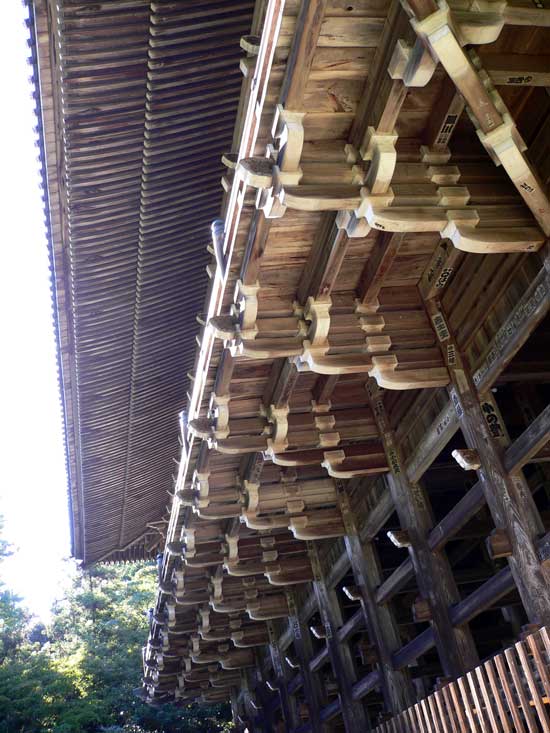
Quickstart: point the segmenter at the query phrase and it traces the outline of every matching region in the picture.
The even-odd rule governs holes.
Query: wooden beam
[[[382,578],[376,549],[372,542],[363,543],[360,538],[355,517],[350,507],[349,498],[340,482],[338,489],[339,506],[346,531],[344,541],[359,594],[366,625],[371,643],[375,645],[378,657],[382,691],[387,710],[397,713],[414,702],[415,697],[411,679],[407,671],[400,672],[394,671],[391,655],[401,645],[397,622],[390,607],[386,605],[381,607],[376,604],[374,593]]]
[[[322,404],[330,400],[331,395],[339,380],[339,375],[320,375],[317,379],[312,393],[314,398],[317,402]]]
[[[292,44],[286,65],[285,76],[283,80],[280,96],[280,102],[287,111],[303,111],[303,99],[319,37],[327,3],[327,0],[302,0],[298,15]]]
[[[506,367],[528,339],[530,335],[546,316],[550,308],[550,259],[547,247],[542,253],[544,258],[544,265],[529,286],[489,344],[473,374],[473,380],[479,392],[489,391]],[[406,470],[408,478],[413,482],[419,479],[437,457],[458,430],[459,424],[453,405],[449,401],[440,411],[407,461]]]
[[[253,285],[257,282],[261,264],[262,257],[266,247],[271,224],[273,220],[266,218],[262,210],[255,209],[253,213],[244,254],[241,267],[240,278],[244,285]]]
[[[380,291],[384,284],[384,280],[388,273],[398,254],[399,249],[404,239],[405,235],[400,233],[396,234],[380,232],[377,237],[373,250],[370,254],[368,259],[362,272],[357,291],[358,297],[364,305],[374,304],[377,299]]]
[[[308,297],[317,298],[330,296],[344,259],[349,243],[348,237],[344,229],[339,229],[336,223],[336,217],[334,212],[326,212],[322,216],[305,266],[303,270],[297,290],[297,300],[304,305]]]
[[[482,47],[479,52],[485,69],[489,74],[495,85],[532,86],[550,87],[550,70],[543,55],[511,54],[496,54],[490,53],[484,54]]]
[[[447,149],[452,135],[461,116],[464,110],[465,104],[461,95],[457,93],[455,85],[451,80],[447,78],[443,85],[442,91],[438,99],[438,103],[430,116],[424,135],[424,143],[430,150],[437,151],[443,151]]]
[[[293,591],[287,591],[287,598],[289,610],[289,623],[293,633],[292,640],[299,660],[301,673],[300,674],[305,699],[309,710],[311,729],[313,733],[323,733],[324,729],[320,720],[321,694],[319,683],[315,676],[310,669],[310,662],[312,655],[311,641],[309,633],[300,620],[298,610]]]
[[[381,38],[368,74],[365,86],[350,134],[349,141],[358,151],[362,146],[369,127],[373,127],[379,131],[393,133],[397,116],[407,95],[407,88],[401,80],[392,80],[388,75],[387,69],[394,50],[396,38],[412,36],[411,31],[406,15],[401,8],[399,0],[391,0]]]
[[[339,695],[341,702],[341,712],[346,732],[351,733],[367,729],[367,720],[361,703],[353,700],[351,694],[351,688],[355,680],[352,657],[347,644],[339,638],[338,631],[343,624],[337,598],[334,590],[328,587],[321,567],[317,544],[311,541],[308,545],[308,552],[311,562],[313,577],[313,585],[318,604],[320,614],[325,631],[327,649],[331,664],[339,689]]]
[[[433,300],[426,303],[433,322],[443,323],[446,328],[438,328],[438,341],[451,378],[449,396],[457,414],[460,426],[468,447],[477,450],[482,468],[478,473],[485,497],[497,529],[504,530],[511,542],[512,553],[508,560],[528,617],[534,623],[550,624],[550,570],[541,566],[536,549],[536,541],[544,529],[540,516],[522,473],[518,471],[512,474],[506,469],[500,447],[488,425],[473,377],[462,357],[457,343],[441,305]]]
[[[281,408],[287,406],[293,391],[298,381],[299,373],[295,364],[291,360],[286,359],[282,360],[277,360],[283,362],[279,365],[279,373],[277,378],[269,385],[272,390],[270,396],[266,393],[264,397],[264,405],[268,408],[271,404],[276,408]]]
[[[428,544],[428,535],[434,524],[427,494],[421,486],[410,482],[406,475],[401,451],[388,419],[381,392],[372,379],[368,385],[369,397],[390,467],[387,480],[402,529],[408,532],[411,544],[410,551],[418,585],[422,598],[428,602],[431,614],[437,649],[445,674],[457,676],[474,667],[478,661],[475,645],[468,627],[453,629],[449,615],[449,607],[460,599],[448,560],[442,552],[433,552]]]
[[[287,730],[291,730],[296,727],[298,720],[295,702],[291,697],[288,692],[287,684],[288,676],[287,670],[283,662],[278,638],[273,619],[266,622],[269,638],[269,645],[270,653],[276,684],[280,699],[282,716]]]

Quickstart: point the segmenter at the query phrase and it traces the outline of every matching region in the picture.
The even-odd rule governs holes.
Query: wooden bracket
[[[415,623],[427,622],[431,621],[432,617],[431,609],[429,603],[427,599],[421,597],[417,597],[412,607],[413,619]]]
[[[467,471],[474,470],[478,470],[481,466],[481,464],[478,452],[474,449],[456,449],[452,451],[452,456],[461,468]]]
[[[411,546],[411,542],[408,530],[391,530],[386,533],[391,542],[398,548],[407,548]]]
[[[414,47],[409,46],[403,39],[399,39],[396,45],[388,67],[388,72],[391,78],[396,79],[401,79],[406,87],[424,87],[432,78],[436,68],[437,64],[430,52],[422,40],[418,38],[415,43]]]
[[[512,556],[512,546],[507,531],[501,528],[496,528],[486,540],[486,546],[491,559],[506,558]]]

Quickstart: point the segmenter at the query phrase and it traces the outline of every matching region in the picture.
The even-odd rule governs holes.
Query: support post
[[[438,342],[450,374],[451,384],[448,391],[462,430],[467,446],[478,451],[481,467],[478,473],[486,500],[497,529],[505,532],[511,543],[510,567],[528,617],[532,623],[550,624],[550,570],[540,563],[535,541],[545,532],[541,518],[521,470],[509,473],[504,465],[503,450],[492,433],[470,370],[461,354],[444,312],[438,302],[429,300],[426,305],[438,335]]]
[[[390,425],[383,402],[381,391],[374,381],[370,380],[367,386],[371,402],[390,468],[387,480],[402,529],[408,531],[410,543],[409,549],[422,599],[427,602],[436,641],[436,645],[445,675],[457,677],[476,666],[479,660],[474,642],[468,626],[453,629],[448,608],[460,600],[450,565],[443,551],[433,551],[428,544],[428,535],[433,526],[433,519],[428,497],[424,489],[418,484],[410,482],[406,475],[401,451]]]
[[[415,703],[415,697],[411,679],[407,670],[397,671],[393,668],[391,656],[401,645],[397,623],[391,608],[387,605],[378,606],[375,600],[375,589],[382,581],[377,552],[372,542],[363,543],[360,538],[356,520],[350,506],[349,498],[343,486],[339,481],[338,492],[339,505],[346,532],[344,539],[347,552],[356,584],[360,594],[361,605],[370,640],[376,647],[378,654],[378,666],[380,671],[382,692],[387,711],[395,714]]]
[[[310,670],[310,663],[312,655],[311,642],[308,631],[304,627],[300,620],[293,592],[288,590],[287,598],[289,613],[289,621],[293,634],[293,640],[300,667],[304,697],[309,710],[309,719],[312,733],[324,733],[324,728],[320,720],[321,700],[320,684]]]
[[[288,677],[283,663],[274,621],[269,619],[266,623],[269,637],[269,644],[270,652],[275,679],[275,683],[277,687],[281,703],[281,711],[286,730],[291,731],[298,725],[298,721],[294,701],[288,693],[287,683]]]
[[[342,619],[335,592],[327,587],[322,570],[317,546],[315,542],[308,542],[308,551],[312,566],[314,591],[317,599],[320,614],[324,628],[327,648],[333,671],[339,687],[339,695],[341,703],[341,712],[346,732],[353,733],[369,729],[367,719],[361,702],[353,700],[351,692],[355,679],[352,656],[346,643],[339,640],[337,632],[342,623]]]

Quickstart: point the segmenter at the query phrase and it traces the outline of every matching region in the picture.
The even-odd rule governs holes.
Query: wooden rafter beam
[[[465,105],[462,96],[458,93],[454,84],[448,77],[444,82],[442,91],[435,109],[431,115],[426,128],[424,136],[424,143],[430,150],[439,151],[445,150],[448,146],[453,133],[464,110]]]
[[[365,305],[370,305],[375,303],[386,278],[397,256],[405,235],[401,233],[396,234],[380,232],[376,240],[375,244],[362,272],[357,292],[359,300]]]
[[[280,96],[280,102],[287,111],[302,111],[305,91],[314,57],[327,3],[327,0],[301,0],[292,46],[287,60],[285,76],[283,80]]]
[[[312,245],[307,262],[303,269],[300,281],[297,290],[297,298],[300,303],[305,303],[310,296],[315,299],[330,296],[339,273],[349,244],[349,239],[344,229],[340,229],[336,223],[336,218],[333,212],[323,214]]]

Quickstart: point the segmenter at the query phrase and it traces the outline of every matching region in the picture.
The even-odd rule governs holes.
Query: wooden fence
[[[536,631],[503,652],[488,660],[457,680],[440,686],[429,696],[400,714],[378,725],[375,733],[550,733],[550,637],[547,627]]]

